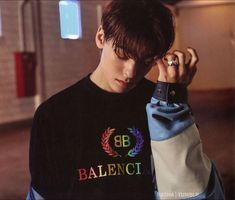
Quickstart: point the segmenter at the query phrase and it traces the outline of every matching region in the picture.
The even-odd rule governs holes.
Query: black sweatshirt
[[[103,90],[96,86],[87,76],[75,84],[50,98],[39,106],[35,114],[31,132],[30,151],[30,170],[32,179],[31,186],[41,195],[46,199],[68,199],[91,200],[149,200],[154,199],[154,187],[150,156],[151,156],[150,139],[147,122],[145,106],[150,101],[154,88],[154,84],[144,78],[133,90],[123,94],[110,93]]]

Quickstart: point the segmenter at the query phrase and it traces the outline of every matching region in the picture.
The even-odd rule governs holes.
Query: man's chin
[[[130,85],[129,87],[121,88],[117,88],[115,93],[120,93],[118,94],[126,93],[132,90],[135,86],[136,85]]]

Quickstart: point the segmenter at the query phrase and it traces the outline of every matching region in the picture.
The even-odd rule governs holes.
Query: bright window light
[[[79,0],[60,0],[59,3],[60,22],[61,38],[66,39],[78,39],[82,37],[81,15],[80,4]]]

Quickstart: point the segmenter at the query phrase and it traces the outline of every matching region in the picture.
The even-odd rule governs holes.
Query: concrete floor
[[[234,137],[235,129],[235,90],[225,90],[227,91],[205,92],[194,92],[190,94],[190,100],[199,129],[204,146],[204,150],[209,157],[216,162],[222,176],[225,188],[227,199],[230,200],[235,199],[235,183],[234,185],[235,175]],[[30,180],[28,169],[28,156],[29,134],[29,127],[22,128],[9,128],[9,125],[7,129],[0,129],[0,200],[18,200],[25,199]],[[206,102],[208,105],[204,106]]]

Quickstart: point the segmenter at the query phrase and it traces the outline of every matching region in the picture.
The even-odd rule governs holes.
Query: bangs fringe
[[[158,38],[152,38],[154,37],[150,34],[146,36],[146,33],[139,34],[133,33],[123,30],[115,30],[115,32],[112,37],[111,37],[113,41],[113,45],[115,53],[121,57],[130,58],[137,61],[138,60],[143,60],[157,56],[162,58],[165,54],[166,49],[163,47],[167,46],[165,44],[164,37],[161,37],[160,41],[156,39]]]

